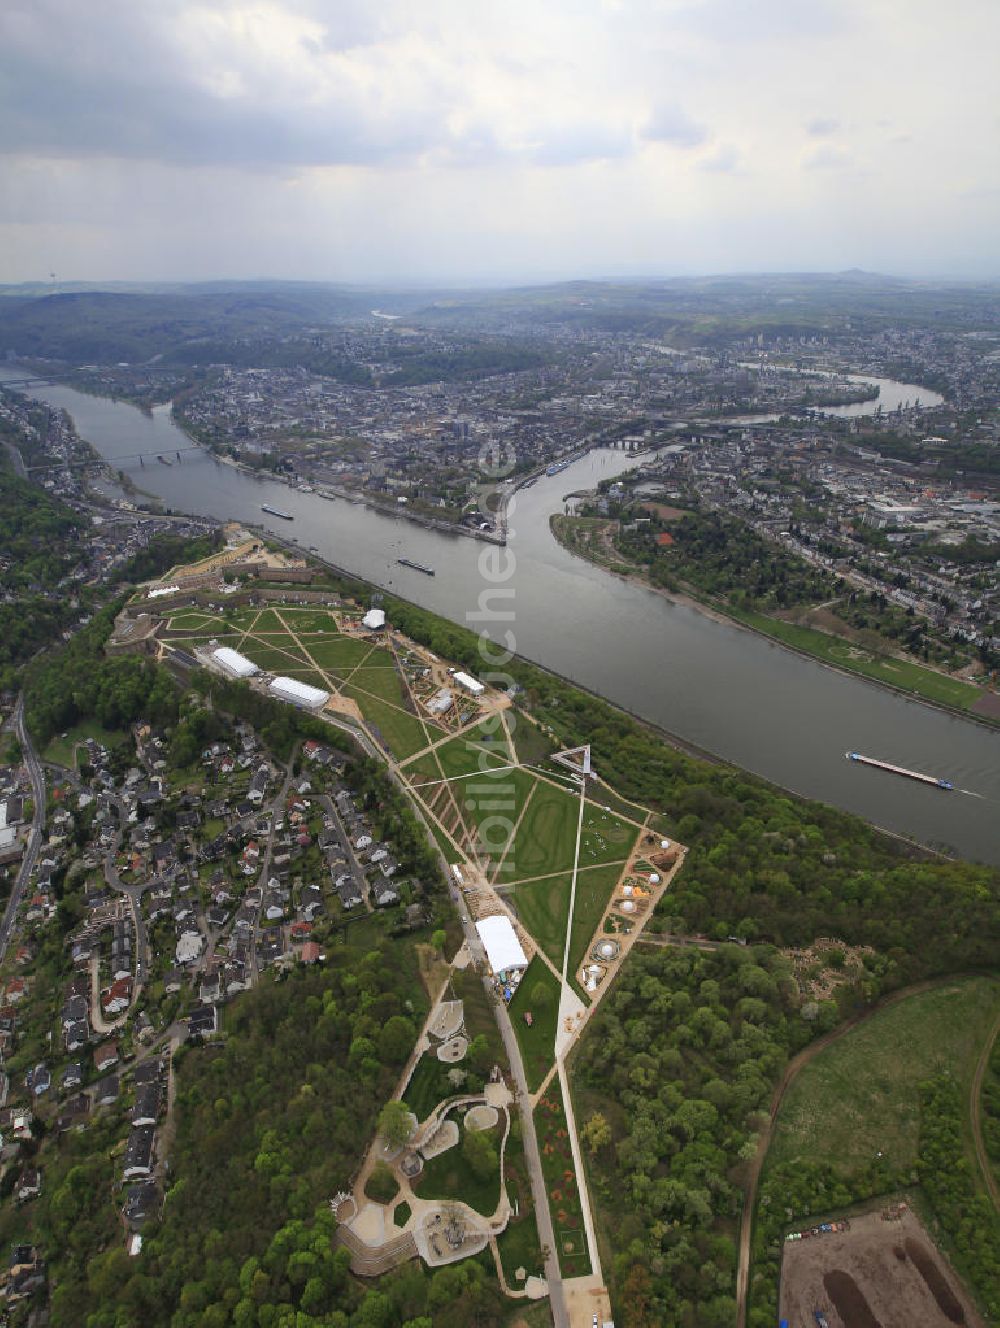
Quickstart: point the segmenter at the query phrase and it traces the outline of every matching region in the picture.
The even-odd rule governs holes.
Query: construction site
[[[792,1328],[813,1328],[823,1315],[830,1328],[957,1328],[986,1328],[984,1323],[952,1269],[910,1206],[897,1203],[845,1221],[835,1221],[794,1233],[803,1238],[785,1241],[779,1296],[780,1319]]]

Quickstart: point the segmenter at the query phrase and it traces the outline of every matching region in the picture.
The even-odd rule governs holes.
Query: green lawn
[[[277,613],[274,609],[268,608],[256,612],[256,618],[254,622],[253,630],[257,632],[286,632],[286,628],[279,618]]]
[[[280,609],[282,618],[299,634],[307,633],[324,632],[339,634],[336,620],[329,610],[321,609],[294,607]]]
[[[212,614],[193,612],[188,612],[173,615],[168,622],[170,630],[193,631],[201,631],[209,629],[215,625],[221,623],[221,619]]]
[[[447,1077],[450,1066],[436,1057],[431,1050],[423,1054],[417,1064],[402,1096],[419,1121],[423,1121],[440,1102],[462,1090],[452,1087]]]
[[[451,790],[471,834],[488,820],[490,824],[486,828],[490,858],[497,862],[507,850],[511,833],[536,781],[534,775],[515,768],[503,770],[493,776],[485,774],[480,778],[458,778],[447,770],[462,762],[474,772],[478,769],[478,749],[473,747],[471,753],[459,753],[454,745],[464,740],[456,739],[408,766],[405,773],[412,777],[427,776],[431,782],[452,778]],[[508,854],[498,878],[501,883],[525,874],[519,870],[515,858]],[[442,762],[446,769],[443,775],[437,768],[436,758],[443,753],[449,754]],[[433,740],[438,730],[428,725],[429,738],[425,738],[424,745]],[[359,703],[367,715],[367,706],[372,703],[366,698],[359,696]],[[432,800],[437,790],[429,787],[426,796]],[[487,755],[484,759],[485,768],[489,768]]]
[[[488,1176],[482,1179],[473,1173],[463,1156],[461,1140],[452,1148],[426,1162],[422,1172],[411,1184],[421,1199],[446,1199],[461,1200],[486,1217],[495,1213],[499,1201],[500,1187],[499,1153],[502,1136],[501,1124],[484,1132],[494,1146],[498,1156],[497,1168]],[[464,1127],[459,1120],[460,1133],[464,1134]]]
[[[515,885],[514,890],[514,901],[518,917],[544,952],[560,970],[562,966],[571,884],[571,873],[563,873],[543,880]]]
[[[580,850],[580,867],[626,859],[639,833],[634,826],[602,808],[589,805],[585,807]]]
[[[280,647],[263,643],[254,637],[246,637],[239,646],[239,651],[265,671],[277,673],[285,672],[292,667],[310,667],[302,651],[291,643],[290,639],[286,638],[287,644]]]
[[[568,973],[574,975],[583,960],[595,931],[621,873],[622,867],[619,864],[578,871],[576,895],[571,933]]]
[[[911,662],[874,654],[850,642],[814,629],[791,624],[757,613],[734,610],[727,606],[725,611],[740,620],[774,638],[827,662],[884,683],[888,683],[926,699],[967,710],[982,694],[982,689]]]
[[[499,715],[492,715],[470,729],[464,735],[466,740],[481,744],[484,750],[502,764],[508,764],[514,761],[505,731],[500,721]]]
[[[474,729],[470,734],[459,736],[441,745],[433,756],[427,758],[425,774],[433,772],[432,778],[453,778],[460,775],[471,774],[486,767],[497,767],[506,765],[508,761],[504,746],[498,744],[492,749],[476,739]],[[421,761],[411,768],[424,770],[425,762]],[[440,763],[441,773],[436,769],[435,756]],[[525,775],[524,779],[531,779],[530,775]]]
[[[523,1287],[524,1281],[517,1280],[514,1273],[522,1267],[529,1276],[544,1277],[544,1267],[535,1219],[533,1212],[525,1214],[522,1206],[522,1216],[516,1220],[512,1218],[507,1228],[497,1239],[497,1246],[508,1284],[513,1288]]]
[[[343,695],[356,700],[367,723],[377,728],[395,756],[402,759],[415,753],[428,745],[431,740],[419,719],[411,713],[387,704],[380,700],[360,691],[351,684],[341,688]]]
[[[516,841],[511,851],[514,871],[506,873],[506,879],[519,879],[573,869],[578,813],[578,800],[575,789],[567,791],[539,781],[537,789],[517,830]]]
[[[343,675],[359,665],[372,653],[372,647],[367,643],[348,637],[338,635],[332,632],[324,638],[309,638],[306,643],[310,653],[318,665]]]
[[[767,1158],[768,1168],[800,1159],[827,1163],[846,1175],[869,1163],[879,1149],[893,1165],[910,1166],[916,1160],[919,1122],[919,1084],[943,1070],[957,1079],[966,1097],[979,1053],[1000,1005],[1000,980],[983,977],[960,981],[913,996],[877,1014],[819,1054],[799,1075],[785,1096]]]
[[[388,648],[380,645],[370,646],[369,654],[363,659],[362,668],[389,669],[396,671],[396,661],[394,656]]]
[[[491,998],[487,994],[480,977],[471,968],[453,971],[451,985],[455,998],[463,1001],[466,1031],[471,1041],[479,1036],[485,1036],[494,1060],[506,1074],[509,1070],[508,1061],[494,1015]]]
[[[510,1016],[520,1048],[529,1090],[534,1092],[540,1085],[554,1062],[554,1047],[560,995],[560,982],[537,955],[531,961],[509,1006]],[[533,988],[540,983],[547,989],[548,999],[544,1006],[539,1006],[532,997]],[[525,1023],[524,1014],[530,1011],[534,1020],[530,1027]]]
[[[446,861],[450,864],[461,863],[464,859],[466,854],[455,848],[431,813],[425,809],[425,813],[433,835]]]
[[[514,902],[520,919],[543,950],[561,971],[572,879],[572,872],[541,880],[519,884],[514,887]],[[622,869],[619,864],[581,869],[578,874],[570,947],[568,975],[572,979],[582,961]],[[589,998],[577,987],[578,992],[589,1002]]]
[[[253,635],[265,645],[269,645],[276,646],[280,648],[287,645],[291,649],[297,649],[291,634],[285,631],[254,631]]]
[[[351,676],[351,686],[394,705],[404,705],[404,695],[402,683],[390,660],[390,667],[371,667],[366,665],[354,671]]]
[[[42,759],[46,762],[58,765],[68,769],[74,768],[76,763],[75,756],[77,746],[88,739],[94,739],[110,749],[124,745],[128,739],[122,732],[106,730],[96,721],[85,720],[67,730],[65,736],[53,738],[42,753]]]

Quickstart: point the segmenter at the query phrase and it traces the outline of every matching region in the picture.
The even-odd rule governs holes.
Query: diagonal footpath
[[[586,794],[586,776],[580,779],[580,802],[562,968],[562,983],[555,1049],[556,1068],[562,1093],[564,1109],[578,1187],[591,1267],[591,1275],[599,1283],[603,1282],[599,1253],[584,1165],[579,1144],[568,1079],[565,1068],[565,1056],[576,1039],[585,1009],[583,1003],[568,983],[568,969]]]

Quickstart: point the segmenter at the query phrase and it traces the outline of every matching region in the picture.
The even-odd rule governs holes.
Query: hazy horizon
[[[432,0],[416,9],[397,0],[167,0],[151,9],[116,0],[82,8],[65,0],[8,0],[0,17],[0,281],[148,282],[294,280],[411,287],[503,287],[575,280],[654,281],[690,276],[867,271],[917,280],[995,280],[1000,274],[1000,117],[994,74],[1000,11],[991,0],[955,0],[945,24],[931,1],[782,0],[514,0],[507,6]]]
[[[502,293],[581,285],[639,287],[685,282],[698,283],[792,279],[829,280],[864,276],[875,287],[881,282],[910,286],[1000,286],[1000,273],[970,276],[942,273],[869,272],[858,269],[784,271],[776,269],[684,273],[632,274],[599,273],[530,280],[483,278],[479,280],[408,280],[402,277],[392,280],[309,277],[294,278],[270,275],[178,277],[89,278],[63,277],[0,282],[0,289],[37,288],[37,294],[106,293],[153,293],[159,289],[217,287],[331,287],[389,295]]]

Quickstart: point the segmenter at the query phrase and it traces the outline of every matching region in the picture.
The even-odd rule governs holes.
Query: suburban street
[[[110,887],[127,898],[132,919],[136,943],[135,987],[133,1000],[137,1000],[141,988],[149,971],[148,939],[141,908],[141,896],[145,890],[159,883],[156,879],[126,885],[121,881],[118,871],[116,861],[127,821],[126,809],[121,799],[116,797],[115,802],[118,821],[118,829],[106,856],[104,868],[105,878]]]
[[[14,713],[15,730],[22,749],[23,759],[28,771],[31,784],[34,807],[32,825],[18,874],[0,925],[0,964],[5,959],[13,925],[24,891],[34,868],[43,837],[46,807],[46,798],[44,777],[24,720],[24,699],[22,693],[18,698]]]
[[[265,890],[270,875],[276,827],[283,816],[293,776],[293,768],[299,749],[296,743],[288,760],[280,789],[268,805],[271,814],[267,838],[261,858],[261,866],[257,878],[257,886],[261,895],[261,900],[257,907],[252,940],[249,975],[251,986],[256,985],[260,977],[259,949],[262,936],[261,920]],[[211,951],[209,946],[201,962],[206,963]]]

